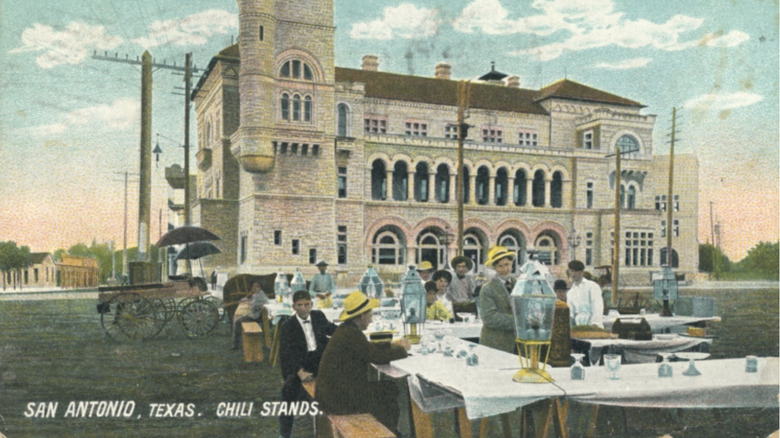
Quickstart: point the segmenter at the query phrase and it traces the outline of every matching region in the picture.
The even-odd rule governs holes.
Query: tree
[[[710,244],[699,244],[699,271],[718,274],[718,273],[727,272],[731,269],[731,262],[725,254],[720,249]]]
[[[7,280],[13,272],[15,280],[12,280],[14,287],[17,285],[21,288],[22,284],[22,270],[28,268],[32,263],[32,257],[28,246],[17,247],[16,243],[12,241],[4,242],[0,241],[0,270],[3,274],[3,289],[6,290]]]
[[[777,280],[779,276],[780,256],[780,242],[771,243],[769,242],[760,242],[749,250],[746,257],[739,263],[741,268],[748,272],[755,274],[761,278],[772,279]]]

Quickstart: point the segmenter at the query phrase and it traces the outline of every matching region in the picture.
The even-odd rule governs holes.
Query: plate
[[[685,360],[702,360],[708,358],[710,355],[710,353],[700,352],[677,352],[673,354],[678,358]]]

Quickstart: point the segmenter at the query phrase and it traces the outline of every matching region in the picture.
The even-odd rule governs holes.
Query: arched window
[[[543,170],[538,170],[534,173],[534,177],[532,185],[532,205],[536,207],[540,207],[544,206],[545,200],[545,174]]]
[[[419,202],[427,202],[429,196],[428,192],[429,188],[429,177],[428,164],[424,162],[421,162],[417,164],[415,172],[415,181],[414,192],[415,200]]]
[[[417,264],[425,260],[429,261],[434,265],[434,269],[438,269],[439,266],[446,267],[446,250],[439,237],[434,229],[426,229],[417,237]]]
[[[547,231],[540,234],[537,238],[534,246],[539,252],[539,261],[547,265],[557,265],[560,259],[560,255],[555,236],[548,231]]]
[[[621,209],[626,207],[625,198],[625,186],[621,183],[619,190],[619,201]]]
[[[281,111],[281,115],[283,120],[289,120],[290,118],[290,109],[289,111],[290,100],[289,96],[286,92],[281,95],[280,105]]]
[[[337,136],[342,137],[347,137],[348,115],[349,111],[347,105],[343,103],[339,103],[337,107]]]
[[[310,96],[306,96],[304,100],[304,121],[307,122],[311,122],[312,118],[312,99]]]
[[[522,169],[516,171],[514,182],[513,201],[516,206],[523,206],[527,205],[527,179],[525,171]]]
[[[478,268],[483,262],[482,252],[483,248],[479,239],[474,234],[468,233],[464,236],[463,255],[471,259],[473,263],[473,266],[471,272],[475,273],[478,272]]]
[[[629,185],[628,189],[627,206],[628,209],[634,209],[636,204],[636,190],[634,186],[633,185]]]
[[[382,200],[386,199],[386,178],[385,163],[381,160],[377,159],[372,163],[371,178],[371,192],[373,200]]]
[[[631,157],[635,153],[639,152],[639,145],[637,140],[633,137],[629,135],[623,135],[617,140],[616,144],[617,150],[621,151],[621,157]]]
[[[501,236],[498,241],[500,245],[506,247],[507,249],[515,254],[512,267],[512,273],[516,273],[519,266],[521,266],[525,261],[525,248],[524,241],[511,233],[508,233]]]
[[[297,59],[293,59],[283,63],[279,71],[279,77],[298,79],[313,80],[313,73],[311,67],[304,61]]]
[[[482,166],[477,170],[476,181],[475,180],[476,188],[476,200],[478,204],[482,205],[486,205],[489,200],[489,172],[486,166]]]
[[[408,170],[407,163],[402,161],[397,161],[394,167],[393,176],[393,199],[397,201],[406,201],[408,198]]]
[[[435,190],[436,200],[440,202],[445,203],[449,202],[450,177],[449,172],[449,167],[445,164],[440,164],[437,168],[435,179]]]
[[[372,263],[382,265],[403,265],[405,260],[405,246],[401,237],[393,230],[386,228],[382,228],[374,237],[372,252]]]
[[[470,198],[470,172],[468,167],[463,166],[462,171],[462,176],[463,198],[463,203],[468,205]]]
[[[551,192],[551,206],[554,208],[562,208],[562,191],[563,181],[562,174],[559,170],[553,173],[550,190]]]
[[[292,104],[292,120],[296,121],[300,120],[301,102],[301,98],[298,94],[294,94],[296,95],[293,95]]]
[[[501,206],[506,205],[507,201],[508,175],[506,169],[502,167],[497,172],[495,182],[495,204]]]

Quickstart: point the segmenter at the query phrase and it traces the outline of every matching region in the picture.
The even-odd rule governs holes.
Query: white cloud
[[[707,35],[699,41],[699,45],[702,45],[712,47],[735,47],[750,39],[749,35],[740,31],[734,30],[725,35],[713,33]]]
[[[624,70],[644,67],[645,66],[652,61],[652,58],[640,57],[621,61],[614,63],[610,63],[604,62],[596,64],[592,67],[596,69],[617,70]]]
[[[81,126],[91,124],[97,124],[105,126],[112,129],[126,129],[132,126],[138,120],[140,111],[140,104],[138,100],[130,98],[119,98],[109,105],[99,105],[77,109],[67,114],[65,119],[71,124]]]
[[[12,50],[11,53],[44,52],[35,59],[40,68],[49,69],[62,64],[69,64],[73,65],[80,64],[94,50],[109,50],[115,48],[122,42],[121,38],[107,34],[103,26],[94,26],[77,22],[72,22],[63,30],[56,30],[50,26],[37,23],[30,28],[25,29],[21,34],[22,46]]]
[[[24,133],[37,137],[47,137],[56,136],[62,134],[67,131],[67,125],[60,123],[53,123],[55,124],[41,125],[24,129]]]
[[[729,94],[705,94],[691,99],[685,102],[683,106],[686,108],[700,110],[712,110],[717,111],[728,110],[752,105],[764,99],[763,97],[757,94],[746,92],[736,92]]]
[[[213,9],[175,20],[155,21],[149,27],[149,31],[147,36],[134,39],[133,41],[146,49],[169,45],[179,46],[192,45],[202,45],[207,42],[209,36],[227,34],[238,27],[238,15],[226,11]]]
[[[353,24],[350,36],[355,39],[372,39],[389,40],[396,36],[407,39],[431,37],[438,32],[441,22],[435,9],[419,8],[411,3],[403,3],[396,7],[385,7],[381,18],[370,22],[361,22]]]

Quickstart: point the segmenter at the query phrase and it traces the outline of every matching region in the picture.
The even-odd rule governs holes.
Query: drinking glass
[[[709,357],[709,353],[699,352],[678,352],[674,355],[682,359],[689,359],[689,368],[683,372],[683,375],[690,376],[697,376],[702,375],[695,366],[695,361],[705,359]]]
[[[673,370],[669,362],[669,358],[672,353],[664,352],[657,353],[662,357],[663,360],[658,369],[658,378],[669,378],[673,377]]]
[[[443,351],[441,343],[444,338],[445,334],[444,330],[438,329],[433,331],[434,338],[436,339],[438,343],[438,347],[439,351]]]
[[[605,367],[612,373],[609,377],[610,380],[618,380],[619,378],[617,372],[620,367],[621,361],[621,354],[604,354]]]
[[[584,353],[571,353],[572,358],[574,359],[574,363],[571,367],[570,371],[572,380],[584,380],[585,376],[585,370],[581,362],[584,357]]]

